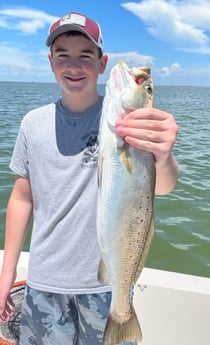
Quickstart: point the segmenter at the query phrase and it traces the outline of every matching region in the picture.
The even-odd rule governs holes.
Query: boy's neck
[[[91,97],[87,97],[89,98],[83,96],[81,100],[81,95],[78,95],[78,97],[75,95],[71,97],[65,97],[65,95],[63,95],[61,102],[64,108],[65,108],[72,112],[82,112],[89,108],[97,102],[99,98],[99,96],[97,93]]]

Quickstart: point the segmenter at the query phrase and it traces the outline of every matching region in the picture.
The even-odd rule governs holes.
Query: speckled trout
[[[155,165],[152,153],[137,150],[127,144],[116,134],[115,125],[117,119],[123,117],[133,109],[144,107],[153,107],[153,85],[149,68],[136,68],[130,69],[125,62],[120,62],[112,68],[106,87],[106,91],[102,111],[99,139],[99,187],[97,219],[98,240],[102,255],[102,259],[99,265],[98,278],[101,283],[110,283],[112,290],[112,298],[109,315],[104,334],[104,345],[112,345],[127,341],[141,341],[142,337],[141,328],[133,306],[132,298],[134,285],[139,277],[144,265],[154,233],[154,215],[153,208],[155,181]]]

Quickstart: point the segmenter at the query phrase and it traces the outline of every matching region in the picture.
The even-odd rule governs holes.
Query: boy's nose
[[[68,67],[71,68],[77,68],[81,67],[81,64],[78,58],[70,58],[68,61]]]

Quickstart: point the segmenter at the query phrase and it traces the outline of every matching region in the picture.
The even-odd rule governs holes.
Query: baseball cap
[[[50,26],[47,41],[46,39],[46,44],[49,48],[50,47],[55,39],[60,35],[64,33],[66,33],[70,31],[78,31],[83,33],[99,48],[103,51],[103,41],[101,31],[99,24],[94,21],[86,16],[77,12],[71,12],[58,20]]]

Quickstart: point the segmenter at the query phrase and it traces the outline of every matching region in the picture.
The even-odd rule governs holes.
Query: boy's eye
[[[91,58],[91,56],[86,54],[84,54],[79,57],[84,58],[88,58],[86,59]]]
[[[59,54],[58,57],[61,58],[65,58],[69,56],[66,54]]]

